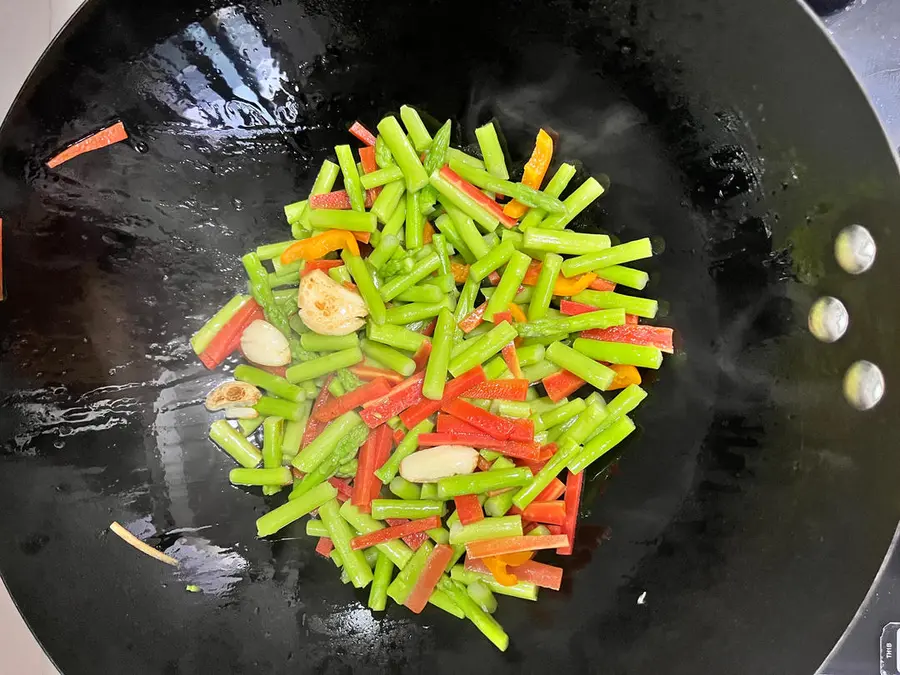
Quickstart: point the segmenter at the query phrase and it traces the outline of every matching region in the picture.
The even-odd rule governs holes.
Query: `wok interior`
[[[298,667],[320,672],[358,667],[387,670],[449,663],[478,672],[517,663],[592,670],[602,661],[614,672],[698,672],[725,664],[768,673],[816,667],[859,603],[887,544],[897,513],[876,488],[888,480],[871,452],[851,442],[889,428],[881,410],[863,421],[839,399],[840,370],[865,342],[873,359],[890,343],[892,316],[866,342],[858,333],[827,352],[804,332],[804,304],[839,281],[827,251],[832,235],[851,218],[873,221],[894,207],[896,172],[871,113],[821,34],[799,7],[770,0],[746,8],[722,1],[549,3],[527,8],[507,3],[303,3],[137,7],[125,2],[91,2],[45,58],[3,129],[0,204],[7,219],[5,331],[0,377],[11,413],[0,422],[6,441],[0,505],[17,518],[2,529],[18,546],[2,554],[2,570],[30,623],[66,672],[95,672],[125,664],[155,672]],[[374,621],[302,537],[302,525],[279,542],[254,541],[253,521],[266,508],[258,495],[228,487],[229,460],[206,441],[209,418],[200,401],[222,374],[206,374],[190,353],[186,338],[244,282],[238,256],[252,246],[286,238],[281,205],[305,196],[318,166],[355,118],[370,125],[405,102],[456,124],[454,143],[471,144],[475,126],[496,118],[514,162],[527,157],[539,125],[559,133],[557,159],[581,162],[578,178],[606,173],[611,190],[579,219],[577,227],[626,240],[649,235],[662,253],[646,266],[653,279],[646,293],[661,300],[679,341],[636,417],[640,430],[585,489],[585,518],[563,591],[532,604],[503,602],[498,617],[513,638],[511,652],[501,657],[469,628],[441,615],[414,621],[397,609]],[[98,534],[115,518],[174,547],[189,561],[179,580]],[[125,120],[133,143],[101,152],[52,172],[41,164],[54,149],[116,117]],[[87,607],[121,628],[122,644],[100,644],[100,631],[58,610]],[[787,627],[803,626],[806,641],[783,639]],[[859,285],[845,290],[850,301],[867,302]],[[847,92],[847,104],[827,106],[836,90]],[[198,583],[208,595],[185,594],[184,583]],[[815,126],[802,117],[808,108],[822,113]],[[854,139],[834,133],[853,122]]]

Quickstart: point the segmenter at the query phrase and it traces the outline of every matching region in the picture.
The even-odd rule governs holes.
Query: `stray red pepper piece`
[[[263,309],[252,299],[241,307],[213,338],[204,351],[198,356],[208,369],[213,369],[239,348],[241,336],[246,328],[254,321],[258,319],[264,319]]]
[[[491,285],[496,286],[500,283],[501,278],[498,272],[494,271],[489,274],[487,278]]]
[[[476,187],[463,179],[451,169],[446,164],[440,171],[440,175],[446,180],[462,191],[497,218],[505,227],[510,228],[515,227],[517,223],[516,219],[512,218],[504,213],[502,207],[495,201],[491,199]]]
[[[420,422],[439,410],[444,401],[451,401],[463,395],[470,389],[486,380],[482,366],[477,366],[452,380],[448,381],[445,387],[443,398],[439,401],[424,399],[416,405],[411,407],[400,414],[401,419],[405,426],[410,429]]]
[[[370,401],[385,395],[391,390],[391,383],[386,378],[377,378],[337,398],[333,399],[319,409],[314,415],[316,420],[326,422],[333,420],[345,413]]]
[[[353,483],[353,491],[351,499],[351,503],[365,513],[370,512],[370,503],[372,498],[373,482],[381,483],[373,473],[381,465],[376,463],[379,453],[378,446],[385,442],[390,443],[390,431],[388,427],[383,426],[371,432],[359,451],[357,471]],[[383,432],[385,428],[388,432],[386,438]]]
[[[429,537],[426,531],[421,531],[408,534],[402,537],[402,540],[414,551],[418,549]],[[386,520],[390,526],[398,526],[410,522],[408,519],[394,519],[390,518]],[[438,528],[440,525],[440,519],[438,522]]]
[[[616,283],[597,277],[599,278],[594,279],[588,287],[593,290],[604,291],[614,291],[616,287]]]
[[[534,501],[525,508],[521,515],[523,520],[528,520],[533,522],[548,523],[560,525],[564,525],[566,518],[566,507],[564,501],[552,501],[540,502]]]
[[[308,202],[310,208],[315,209],[349,210],[351,207],[349,197],[345,190],[339,190],[310,196]],[[374,190],[366,190],[365,195],[365,208],[371,208],[374,202],[376,196]]]
[[[430,341],[424,341],[413,357],[413,360],[416,365],[416,372],[423,370],[427,365],[428,360],[432,351],[432,345]]]
[[[320,537],[315,548],[315,552],[325,558],[330,560],[330,553],[334,548],[332,540],[327,537]]]
[[[467,393],[467,398],[486,399],[497,399],[515,401],[526,401],[529,382],[527,379],[497,379],[487,381],[470,389]]]
[[[538,494],[533,503],[538,502],[548,502],[556,500],[565,493],[566,486],[560,479],[554,478],[547,487]]]
[[[511,342],[504,346],[501,351],[503,359],[506,364],[508,369],[515,379],[516,378],[520,379],[523,377],[516,349],[515,344]]]
[[[345,501],[352,497],[352,488],[348,480],[335,477],[328,478],[329,483],[338,490],[338,500]]]
[[[423,399],[422,388],[425,373],[420,371],[396,386],[387,394],[364,405],[360,415],[365,423],[371,428],[375,428],[419,402]]]
[[[405,437],[405,434],[403,430],[399,428],[393,430],[393,439],[395,445],[399,445]]]
[[[404,380],[403,376],[396,372],[363,364],[358,364],[349,368],[350,371],[364,381],[369,381],[381,378],[388,380],[392,384],[400,384]]]
[[[493,323],[496,324],[502,323],[504,321],[511,324],[513,323],[512,314],[508,309],[507,311],[495,312],[493,319]]]
[[[458,324],[459,328],[465,333],[467,334],[473,330],[483,322],[483,315],[487,305],[486,301],[480,305],[462,319]]]
[[[306,261],[304,266],[300,273],[303,276],[307,275],[316,270],[320,270],[327,273],[329,269],[343,266],[343,260],[323,260],[318,260]]]
[[[445,544],[438,544],[429,556],[424,568],[405,602],[406,606],[415,613],[421,613],[453,556],[453,548]]]
[[[674,353],[673,340],[673,329],[669,328],[646,325],[635,325],[628,324],[604,329],[594,329],[581,331],[582,338],[611,342],[625,343],[631,345],[655,347],[666,353]]]
[[[495,415],[464,400],[457,399],[442,404],[441,410],[470,424],[496,439],[505,440],[509,439],[514,430],[512,421]]]
[[[563,527],[563,533],[568,537],[568,544],[557,549],[557,553],[561,555],[571,555],[573,550],[579,510],[584,478],[584,471],[575,474],[569,471],[566,482],[566,488],[565,503],[566,515]]]
[[[454,502],[460,521],[464,525],[468,525],[484,519],[484,513],[477,496],[473,494],[454,497]]]
[[[400,539],[407,535],[441,527],[441,521],[438,515],[406,522],[400,525],[388,527],[355,537],[351,541],[351,549],[358,550],[396,539]]]
[[[421,334],[428,337],[432,337],[436,326],[437,320],[433,319],[424,329]]]
[[[568,396],[578,390],[586,382],[569,371],[563,370],[541,379],[547,394],[547,395],[553,402],[557,402]]]
[[[349,132],[359,140],[369,146],[375,147],[376,142],[376,138],[374,134],[366,128],[363,124],[356,120],[349,129]]]
[[[64,150],[56,155],[47,162],[48,168],[54,168],[82,154],[103,148],[127,139],[128,135],[121,121],[84,138],[74,143]]]
[[[333,374],[329,374],[326,378],[312,408],[302,440],[302,447],[306,447],[310,443],[322,432],[327,425],[327,422],[323,422],[316,419],[317,412],[323,407],[328,404],[332,397],[328,390],[329,385],[334,376]]]

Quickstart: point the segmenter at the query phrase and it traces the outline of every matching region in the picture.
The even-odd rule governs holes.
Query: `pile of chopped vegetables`
[[[229,473],[234,486],[259,486],[267,496],[289,488],[286,502],[257,519],[258,536],[266,538],[308,514],[305,533],[317,539],[316,551],[340,569],[342,581],[369,590],[368,608],[384,611],[388,597],[418,614],[428,604],[473,623],[499,649],[506,650],[509,637],[493,617],[497,594],[535,601],[539,588],[559,590],[564,570],[533,558],[541,551],[572,554],[585,470],[635,430],[629,415],[645,397],[639,368],[660,368],[663,352],[672,353],[672,330],[639,323],[656,316],[657,301],[615,291],[617,285],[642,291],[649,275],[623,264],[652,256],[648,238],[612,246],[609,236],[571,231],[567,228],[605,189],[591,177],[561,199],[576,170],[562,162],[545,185],[554,150],[553,138],[541,129],[520,182],[512,182],[494,123],[475,130],[482,160],[450,146],[450,120],[432,135],[414,108],[406,106],[377,124],[377,137],[357,121],[349,131],[363,143],[356,158],[350,144],[336,147],[337,164],[325,160],[308,199],[284,207],[293,239],[261,246],[243,257],[251,294],[235,296],[190,340],[201,361],[212,370],[239,349],[247,363],[236,366],[233,379],[211,391],[206,405],[226,417],[212,423],[210,438],[240,465]],[[573,396],[588,385],[594,390],[585,398]],[[251,441],[262,425],[262,448]],[[609,401],[600,393],[619,390]]]

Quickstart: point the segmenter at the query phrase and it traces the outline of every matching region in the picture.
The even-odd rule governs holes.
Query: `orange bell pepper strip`
[[[327,230],[315,236],[295,242],[283,252],[280,259],[282,264],[286,265],[301,259],[306,260],[315,260],[321,258],[329,252],[343,248],[347,248],[355,255],[359,255],[358,243],[352,233],[344,230]]]
[[[568,538],[564,535],[524,535],[496,539],[480,540],[467,543],[466,548],[468,557],[474,559],[481,559],[525,551],[540,550],[568,546]]]
[[[428,244],[432,243],[432,239],[435,232],[434,228],[430,222],[426,221],[424,228],[424,236],[423,238],[424,244]]]
[[[622,389],[632,384],[639,385],[642,380],[641,376],[637,368],[632,365],[622,365],[612,364],[608,366],[617,374],[607,391]]]
[[[504,586],[513,586],[518,582],[518,578],[513,574],[507,573],[507,563],[498,557],[484,557],[483,561],[485,565],[490,571],[497,582]]]
[[[572,296],[586,289],[592,285],[597,278],[596,274],[591,272],[583,274],[570,278],[559,276],[554,284],[553,295],[562,296]],[[521,285],[528,286],[536,286],[542,266],[540,262],[534,261],[529,265]]]
[[[527,317],[520,307],[514,303],[511,303],[508,308],[511,315],[514,321],[520,323],[527,323],[528,321]]]
[[[524,174],[521,183],[536,190],[540,189],[541,184],[549,167],[553,154],[553,140],[542,128],[537,135],[533,152],[524,169]],[[528,211],[528,207],[514,200],[506,205],[503,210],[506,215],[517,219],[521,217]]]
[[[534,557],[536,551],[522,551],[524,552],[505,554],[507,555],[498,556],[497,558],[505,563],[509,566],[516,566],[521,565],[530,560]]]
[[[104,148],[127,139],[128,135],[121,121],[86,137],[74,143],[67,148],[50,159],[47,163],[48,168],[54,168],[82,154]]]
[[[469,271],[469,265],[453,262],[451,262],[451,270],[456,284],[463,284],[468,279]]]
[[[597,274],[591,272],[569,279],[562,277],[558,278],[554,285],[553,295],[562,296],[572,296],[588,288],[597,277]]]

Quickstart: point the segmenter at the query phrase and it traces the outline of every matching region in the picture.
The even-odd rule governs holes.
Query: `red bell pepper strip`
[[[402,537],[402,540],[414,551],[418,549],[429,537],[426,531],[421,531],[408,534]],[[392,519],[390,518],[386,520],[390,526],[399,526],[411,522],[407,519]],[[440,520],[438,520],[438,528],[440,525]]]
[[[593,290],[604,291],[614,291],[616,287],[616,283],[597,277],[599,278],[594,279],[588,287]]]
[[[510,228],[515,227],[517,223],[516,219],[512,218],[504,213],[502,207],[495,201],[491,199],[476,187],[463,179],[446,165],[440,170],[440,174],[443,178],[462,191],[497,218],[505,227]]]
[[[454,502],[460,521],[464,525],[468,525],[484,519],[484,513],[477,496],[473,494],[454,497]]]
[[[377,447],[379,443],[383,442],[381,438],[383,429],[391,430],[383,425],[380,429],[370,432],[367,439],[359,450],[357,471],[353,483],[353,489],[351,503],[367,514],[370,509],[371,496],[373,489],[373,482],[381,483],[378,478],[374,475],[374,471],[381,465],[376,464]]]
[[[568,371],[563,370],[541,379],[548,396],[552,401],[557,402],[578,390],[581,386],[585,384],[585,381]]]
[[[395,539],[400,539],[407,535],[441,527],[441,521],[439,515],[408,521],[400,525],[388,527],[355,537],[351,541],[351,548],[357,550],[366,548]]]
[[[475,448],[496,450],[499,451],[507,442],[506,440],[494,438],[479,431],[473,434],[458,432],[440,432],[424,433],[419,435],[417,440],[420,447],[431,447],[443,445],[467,445]]]
[[[639,317],[635,315],[630,314],[626,314],[625,317],[625,321],[626,325],[629,324],[638,324],[639,322]]]
[[[334,548],[332,540],[327,537],[320,537],[315,548],[315,552],[325,558],[330,560],[330,553]]]
[[[336,477],[332,477],[328,479],[329,483],[338,490],[338,499],[345,501],[352,497],[352,487],[347,479],[343,479]]]
[[[440,433],[457,433],[471,435],[483,435],[480,430],[464,421],[445,413],[438,413],[436,431]]]
[[[538,191],[548,169],[553,153],[553,139],[542,128],[538,133],[532,154],[525,166],[521,183]],[[513,199],[504,208],[504,213],[513,218],[521,218],[528,210],[527,206]]]
[[[364,173],[368,174],[376,171],[379,169],[375,157],[375,150],[374,145],[365,147],[359,149],[359,155]]]
[[[566,517],[563,526],[563,533],[568,537],[568,544],[557,549],[557,553],[561,555],[571,555],[573,550],[579,510],[584,478],[584,471],[575,474],[569,471],[566,482],[565,508],[566,512]]]
[[[534,501],[525,508],[521,515],[523,519],[535,522],[563,525],[566,520],[566,507],[564,501],[552,501],[540,502]]]
[[[503,311],[494,313],[493,322],[494,324],[498,324],[504,321],[511,324],[513,323],[512,314],[510,311],[507,310]]]
[[[423,335],[427,337],[432,337],[437,323],[437,319],[433,319],[425,328],[421,333]]]
[[[427,365],[427,363],[432,351],[432,345],[430,341],[424,341],[413,357],[413,360],[416,365],[416,372],[422,371]]]
[[[564,483],[558,478],[554,478],[548,486],[536,496],[534,502],[548,502],[556,500],[565,493],[566,487]]]
[[[64,150],[56,155],[47,162],[48,168],[54,168],[82,154],[103,148],[127,139],[128,135],[121,121],[84,138],[74,143]]]
[[[498,272],[494,271],[489,274],[487,278],[491,285],[496,286],[499,284],[501,278]]]
[[[507,420],[512,424],[513,428],[509,438],[513,441],[517,441],[521,443],[532,443],[534,438],[534,422],[530,419],[511,419]],[[537,446],[536,447],[536,457],[538,451]]]
[[[484,302],[463,318],[458,324],[459,328],[465,333],[467,334],[473,330],[483,322],[483,315],[488,303]]]
[[[598,311],[597,307],[583,303],[567,299],[562,299],[560,302],[560,312],[565,315],[576,315]]]
[[[363,364],[358,364],[349,368],[350,371],[364,381],[370,381],[381,378],[387,380],[392,384],[400,384],[404,380],[403,376],[396,372]]]
[[[467,398],[486,399],[497,399],[515,401],[524,401],[526,400],[529,383],[528,379],[497,379],[487,381],[470,389],[467,393]],[[441,430],[439,425],[438,430]]]
[[[326,378],[319,392],[312,408],[302,440],[302,447],[306,447],[310,443],[322,432],[327,425],[327,422],[323,422],[316,419],[317,412],[323,407],[328,404],[332,397],[328,390],[329,385],[334,376],[333,374],[329,374]]]
[[[524,535],[503,538],[474,541],[466,544],[467,554],[471,559],[476,559],[526,551],[558,548],[567,544],[568,540],[566,535],[551,535],[529,536]]]
[[[364,405],[360,415],[363,420],[370,428],[374,428],[385,423],[391,418],[423,400],[422,387],[425,373],[421,370],[397,385],[387,394]]]
[[[376,143],[376,138],[373,133],[366,128],[363,124],[356,120],[349,129],[349,132],[359,140],[368,146],[374,147]]]
[[[669,328],[646,325],[627,325],[617,326],[604,329],[594,329],[581,331],[582,338],[611,342],[625,343],[631,345],[655,347],[666,353],[674,353],[673,342],[673,329]]]
[[[520,366],[515,344],[511,342],[502,348],[501,352],[503,359],[506,364],[508,369],[514,378],[521,379],[522,377],[522,371]]]
[[[332,192],[315,195],[311,195],[308,202],[311,209],[330,209],[347,210],[351,209],[349,197],[344,189]],[[365,208],[371,208],[374,202],[376,196],[374,190],[366,190],[365,197]]]
[[[547,529],[549,530],[551,534],[556,535],[565,534],[563,531],[564,528],[562,526],[551,524],[546,524]]]
[[[432,447],[442,445],[465,445],[481,449],[492,449],[506,456],[529,461],[536,461],[539,455],[539,446],[532,442],[522,442],[514,440],[508,440],[498,439],[481,432],[472,434],[454,431],[450,432],[424,433],[419,435],[418,442],[420,447]]]
[[[391,383],[386,378],[377,378],[337,398],[333,399],[319,409],[314,415],[316,420],[325,422],[333,420],[345,413],[370,401],[385,395],[391,390]]]
[[[307,261],[300,273],[303,276],[307,275],[316,270],[320,270],[327,273],[329,269],[343,266],[343,260],[323,260],[315,260]]]
[[[442,404],[441,410],[468,423],[494,438],[501,440],[509,439],[514,430],[512,421],[495,415],[464,400],[456,399]]]
[[[374,477],[374,471],[383,465],[388,459],[391,453],[393,446],[393,430],[385,424],[376,429],[374,433],[378,435],[373,452],[374,456],[372,465],[373,469],[373,479],[371,482],[370,500],[379,498],[383,485],[377,477]]]
[[[244,331],[253,321],[264,318],[263,310],[255,301],[251,299],[241,307],[213,338],[204,351],[198,356],[208,369],[214,369],[231,354],[239,348],[241,337]]]
[[[392,435],[395,445],[399,445],[405,437],[405,433],[402,429],[398,428],[393,430],[393,434]]]
[[[429,556],[423,570],[406,600],[405,605],[416,614],[421,613],[451,560],[453,556],[453,548],[445,544],[438,544]]]
[[[486,380],[482,366],[477,366],[452,380],[448,381],[445,387],[443,398],[439,401],[425,399],[416,405],[411,407],[400,414],[401,419],[405,426],[410,429],[420,422],[439,410],[444,401],[451,401],[463,395],[470,389]]]
[[[557,451],[558,447],[556,443],[550,443],[540,447],[539,460],[545,462],[549,460]]]
[[[518,580],[533,583],[539,587],[555,590],[559,590],[562,582],[563,568],[533,561],[528,561],[520,565],[509,567],[509,573],[514,574]],[[481,559],[467,559],[464,566],[466,570],[484,574],[491,574],[490,570]]]

